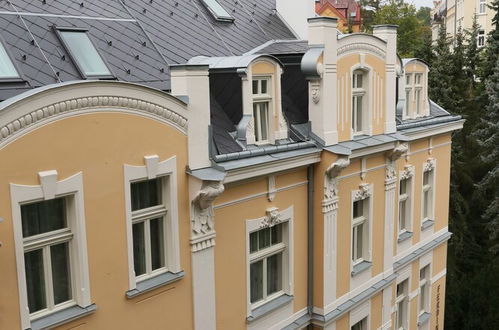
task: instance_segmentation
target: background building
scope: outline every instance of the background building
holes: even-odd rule
[[[315,11],[319,16],[334,17],[338,19],[338,28],[342,33],[356,32],[360,32],[362,28],[361,5],[354,0],[315,0]]]
[[[418,59],[401,59],[397,54],[397,26],[374,26],[373,35],[339,33],[337,18],[317,17],[308,19],[283,21],[288,14],[276,11],[276,2],[269,0],[253,3],[225,1],[141,2],[104,1],[88,3],[69,1],[3,3],[0,15],[1,46],[0,159],[4,160],[0,178],[0,277],[4,283],[0,295],[0,329],[267,329],[443,329],[446,264],[451,139],[452,132],[462,127],[463,119],[450,114],[427,98],[428,66]],[[294,32],[306,24],[308,40],[299,40]]]

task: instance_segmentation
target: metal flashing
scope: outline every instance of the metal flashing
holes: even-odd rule
[[[142,294],[150,291],[162,286],[172,283],[181,279],[185,276],[185,273],[182,271],[178,273],[167,272],[148,279],[142,281],[137,283],[137,288],[133,289],[126,292],[126,298],[130,299]]]
[[[251,323],[258,319],[283,306],[291,302],[295,297],[285,294],[270,301],[259,307],[251,311],[251,315],[247,317],[247,323]]]
[[[187,173],[196,178],[203,181],[223,181],[226,176],[226,172],[225,172],[213,167],[209,167],[207,168],[197,169],[195,170],[187,169]]]
[[[302,59],[301,64],[301,69],[303,73],[307,79],[319,79],[322,74],[320,67],[319,69],[318,61],[320,57],[324,51],[324,46],[320,45],[315,46],[311,46],[305,54]]]
[[[30,330],[40,330],[51,329],[58,326],[75,320],[88,315],[96,311],[97,307],[94,303],[86,307],[73,306],[48,315],[45,317],[40,318],[31,322]]]
[[[198,56],[192,58],[188,61],[188,65],[208,65],[211,70],[221,70],[232,69],[235,71],[238,69],[245,69],[249,67],[252,63],[260,59],[269,59],[277,63],[282,67],[284,66],[279,59],[271,55],[263,54],[252,54],[248,55],[236,56],[216,57]]]

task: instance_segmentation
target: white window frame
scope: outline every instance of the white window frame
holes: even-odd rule
[[[58,182],[57,171],[51,170],[38,173],[40,181],[40,185],[29,186],[10,183],[11,201],[16,259],[20,311],[22,329],[31,328],[31,321],[51,314],[59,310],[75,305],[85,308],[91,305],[86,236],[83,189],[83,176],[81,172]],[[69,196],[70,201],[66,206],[68,217],[68,225],[73,236],[69,250],[70,255],[71,279],[73,287],[73,300],[57,305],[55,309],[40,311],[30,316],[28,304],[24,256],[24,242],[22,231],[21,205],[65,196]]]
[[[364,261],[369,261],[369,234],[370,230],[369,219],[369,198],[364,199],[354,200],[352,204],[352,236],[351,234],[352,246],[351,257],[353,265],[354,266]],[[357,246],[357,240],[356,229],[361,225],[363,225],[362,230],[362,249],[360,258],[354,258],[358,255]],[[356,218],[355,219],[353,215],[354,209],[354,203],[362,202],[362,215]]]
[[[350,214],[351,224],[351,229],[350,236],[351,240],[350,251],[351,255],[350,260],[352,272],[355,266],[365,261],[370,263],[372,259],[372,230],[373,208],[373,184],[362,184],[359,190],[353,190],[351,194],[351,210]],[[352,248],[354,239],[354,228],[361,223],[364,223],[363,242],[363,253],[362,257],[355,260],[353,260],[354,252]],[[363,201],[363,216],[354,219],[354,202]]]
[[[251,90],[252,96],[252,111],[254,123],[254,128],[255,144],[267,144],[271,142],[273,133],[272,127],[273,121],[272,122],[273,110],[273,93],[272,76],[268,75],[254,75],[252,78]],[[256,117],[254,108],[256,104],[258,109],[258,104],[267,104],[267,139],[263,140],[258,140],[257,137],[258,136],[257,132],[260,132],[260,137],[264,129],[260,115],[261,115],[261,110],[259,109],[255,112],[257,113]],[[261,89],[261,81],[267,81],[267,93],[260,93]],[[258,82],[257,93],[253,95],[253,84],[254,80]]]
[[[422,185],[422,195],[421,199],[422,209],[421,208],[422,222],[428,220],[434,220],[435,202],[435,168],[431,168],[433,169],[423,170]],[[429,173],[429,180],[428,184],[424,185],[424,177],[425,173]],[[424,196],[427,191],[429,195],[428,198],[428,205],[425,205],[425,200]],[[428,215],[425,217],[425,213]]]
[[[418,309],[418,315],[422,315],[424,313],[430,313],[430,305],[431,283],[431,264],[427,264],[420,268],[419,290]],[[421,278],[421,270],[426,270],[423,278]],[[423,305],[423,308],[420,307]]]
[[[156,155],[144,156],[145,166],[124,165],[124,184],[125,198],[126,220],[127,242],[129,277],[129,290],[135,290],[138,282],[142,281],[166,272],[177,273],[181,271],[180,262],[178,215],[177,176],[175,156],[161,162],[159,162],[159,156]],[[165,267],[162,268],[148,274],[136,277],[134,269],[133,242],[132,228],[134,221],[134,212],[131,211],[131,183],[144,180],[156,179],[154,178],[161,178],[163,187],[163,204],[166,209],[163,216],[164,222],[163,227],[165,247],[166,251],[165,258]]]
[[[365,322],[365,327],[362,328],[362,330],[370,330],[370,316],[371,304],[369,300],[352,310],[349,314],[350,314],[349,319],[350,328],[351,330],[354,326],[360,322]]]
[[[413,178],[414,176],[414,166],[408,166],[405,171],[401,171],[399,175],[398,186],[398,212],[397,216],[398,222],[398,236],[406,232],[413,232],[412,228],[413,224],[413,215],[412,213],[414,200],[413,196],[414,182]],[[404,228],[401,228],[401,219],[400,206],[402,202],[405,202],[406,211],[405,212],[405,219],[404,219],[406,223]],[[400,194],[400,185],[403,180],[407,180],[406,183],[406,193],[403,195]]]
[[[368,134],[368,127],[370,126],[368,123],[367,109],[369,106],[369,72],[362,68],[357,68],[352,71],[351,77],[352,81],[351,89],[352,87],[351,110],[351,128],[353,136],[358,135]],[[360,97],[362,98],[361,105],[361,119],[362,127],[359,129],[357,126],[357,119],[358,111],[357,107],[358,103],[355,101]],[[359,75],[363,76],[362,77],[362,87],[357,87],[356,83]]]
[[[396,284],[395,293],[396,298],[395,303],[396,314],[395,317],[395,325],[394,329],[399,330],[408,329],[410,311],[409,310],[409,297],[410,283],[409,278],[405,278]],[[399,312],[401,303],[404,307],[402,317],[404,324],[402,325],[399,324]],[[404,283],[405,281],[404,287],[404,291],[401,295],[397,295],[397,287]]]
[[[481,29],[481,30],[478,31],[477,42],[477,46],[480,47],[484,47],[485,45],[486,38],[485,33],[485,31]]]
[[[274,212],[278,212],[277,223],[272,223],[268,216],[250,220],[246,220],[246,236],[247,292],[247,317],[252,316],[252,311],[261,306],[285,294],[292,296],[294,288],[293,263],[293,220],[294,216],[293,205],[279,212],[276,208],[269,209],[266,213]],[[283,286],[282,291],[275,293],[262,300],[255,303],[251,303],[251,289],[250,266],[252,261],[277,253],[277,250],[282,251],[282,284]],[[282,243],[277,244],[274,248],[270,248],[261,255],[257,251],[253,257],[250,251],[250,234],[264,228],[267,228],[277,224],[283,224],[282,233]]]
[[[486,14],[487,5],[486,0],[478,0],[479,2],[479,10],[478,14]]]

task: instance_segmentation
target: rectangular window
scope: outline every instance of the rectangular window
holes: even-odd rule
[[[428,171],[424,171],[423,174],[423,208],[423,221],[426,220],[431,219],[433,216],[433,170]]]
[[[369,203],[369,199],[365,199],[353,202],[353,210],[352,233],[352,261],[354,265],[368,259],[367,255],[369,240],[368,208]]]
[[[479,30],[478,32],[477,43],[478,47],[481,47],[485,46],[485,31],[483,30]]]
[[[59,29],[58,34],[68,52],[78,68],[80,72],[84,77],[95,78],[113,78],[112,74],[103,59],[90,39],[86,31],[82,30],[69,30]]]
[[[154,179],[135,182],[130,183],[131,199],[132,221],[133,251],[134,269],[137,280],[141,280],[157,273],[166,271],[166,252],[164,220],[167,210],[163,198],[163,178]]]
[[[230,22],[234,21],[234,19],[220,4],[217,0],[202,0],[203,3],[213,16],[216,20],[222,21],[226,21]]]
[[[262,229],[251,233],[249,237],[250,259],[250,303],[255,307],[284,293],[283,288],[283,284],[284,254],[287,247],[283,239],[283,233],[287,224],[282,223],[271,227]]]
[[[21,205],[22,232],[24,249],[24,257],[29,314],[33,319],[55,310],[74,304],[72,278],[70,250],[72,245],[73,234],[69,226],[67,216],[67,203],[71,196]]]
[[[408,329],[407,326],[408,304],[408,279],[407,279],[397,285],[396,290],[396,325],[395,329],[400,330],[404,329]]]
[[[429,264],[421,269],[420,270],[420,281],[419,286],[420,290],[419,309],[419,314],[421,314],[425,312],[429,312],[429,298],[430,282],[429,284],[430,269]]]
[[[272,98],[270,91],[270,78],[266,77],[254,79],[252,83],[253,105],[254,130],[255,138],[255,142],[260,143],[266,142],[269,140],[270,118],[270,111],[269,109]]]
[[[420,73],[416,73],[415,76],[415,85],[421,85],[422,83],[422,76],[424,76]]]
[[[364,75],[365,75],[364,71],[360,70],[356,70],[353,74],[352,79],[352,116],[351,120],[353,133],[362,133],[364,129],[364,114],[365,102],[367,98],[364,83],[365,79]]]
[[[411,200],[410,202],[411,179],[402,179],[399,183],[399,234],[410,230],[410,206]]]
[[[412,74],[406,74],[406,86],[407,86],[411,85],[412,81],[411,83]]]
[[[417,115],[421,115],[421,91],[423,91],[419,88],[420,89],[416,89],[415,92],[416,109],[416,113]]]
[[[363,319],[355,324],[351,327],[351,330],[367,330],[367,317]]]
[[[411,89],[406,89],[406,98],[405,115],[407,117],[409,117],[409,114],[411,102]]]
[[[479,14],[484,14],[486,13],[487,3],[486,5],[486,0],[479,0]]]
[[[4,46],[0,41],[0,79],[19,78],[19,75],[15,67]]]

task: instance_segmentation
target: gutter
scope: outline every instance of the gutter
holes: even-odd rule
[[[313,164],[308,166],[307,171],[308,188],[307,192],[308,196],[307,201],[307,268],[307,304],[308,314],[311,320],[313,314],[313,254],[313,241],[314,225],[313,210],[314,200],[313,196],[314,190],[314,169]],[[309,325],[308,328],[312,330],[312,325]]]

